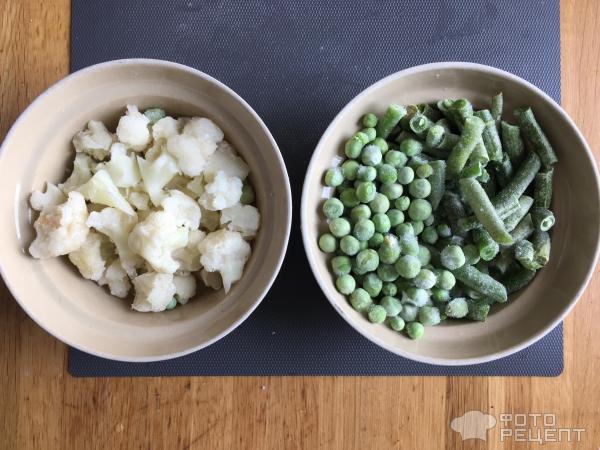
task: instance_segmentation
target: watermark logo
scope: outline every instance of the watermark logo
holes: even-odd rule
[[[494,416],[475,410],[467,412],[461,416],[452,420],[450,424],[451,429],[459,433],[460,433],[462,441],[469,439],[479,439],[485,441],[487,440],[487,430],[493,428],[496,424],[496,420]]]
[[[450,423],[451,429],[459,433],[463,441],[469,439],[476,439],[487,441],[487,431],[498,425],[500,443],[512,440],[516,442],[530,442],[541,444],[557,442],[580,442],[586,430],[581,428],[562,427],[558,425],[556,415],[551,413],[500,413],[497,420],[495,416],[476,410],[471,410],[460,416],[453,419]]]

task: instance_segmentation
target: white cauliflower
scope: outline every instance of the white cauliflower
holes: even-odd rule
[[[66,193],[76,189],[80,186],[88,181],[92,176],[92,170],[93,161],[90,156],[84,153],[76,153],[73,165],[73,169],[68,179],[64,183],[57,185],[61,190]]]
[[[216,144],[211,141],[206,141],[198,139],[191,135],[184,134],[180,135],[173,135],[168,138],[166,146],[167,152],[177,159],[178,168],[186,175],[192,177],[200,175],[205,167],[209,157],[213,154],[216,149]]]
[[[114,183],[118,187],[130,187],[134,186],[139,182],[141,177],[136,159],[134,155],[127,155],[127,150],[124,144],[118,143],[114,143],[111,147],[111,156],[110,161],[104,164],[104,167],[111,177]]]
[[[201,256],[200,261],[205,270],[211,272],[220,272],[226,294],[230,289],[232,284],[240,279],[242,275],[244,266],[250,256],[251,250],[250,245],[245,241],[240,233],[222,229],[217,231],[209,233],[199,244],[199,249]]]
[[[69,260],[77,267],[84,278],[97,281],[102,277],[105,271],[106,262],[102,253],[102,247],[106,241],[103,235],[93,231],[89,231],[86,240],[80,248],[68,254]]]
[[[110,147],[114,140],[113,134],[108,131],[102,122],[91,120],[88,124],[86,129],[77,133],[73,138],[72,142],[77,153],[86,153],[98,160],[104,160],[108,156]]]
[[[242,158],[233,154],[227,149],[218,148],[217,150],[210,158],[203,173],[205,181],[211,182],[219,171],[221,171],[231,177],[236,177],[243,180],[248,176],[249,168]]]
[[[119,141],[135,151],[140,151],[145,149],[150,142],[150,133],[148,128],[149,120],[144,114],[140,113],[137,107],[133,105],[128,105],[126,114],[120,118],[116,131],[117,136]]]
[[[196,293],[196,278],[192,275],[175,275],[173,278],[173,283],[175,284],[176,290],[175,297],[180,304],[186,304]]]
[[[138,164],[145,189],[154,205],[158,206],[165,194],[163,188],[179,171],[175,161],[169,154],[163,153],[154,160],[150,162],[140,157],[137,158]]]
[[[84,195],[85,198],[93,203],[97,203],[116,208],[130,215],[136,214],[131,206],[119,191],[108,172],[104,170],[100,170],[86,183],[78,188],[77,191]]]
[[[162,140],[166,141],[170,136],[178,134],[178,130],[179,128],[177,120],[169,116],[167,116],[157,121],[152,127],[152,136],[155,142]]]
[[[220,290],[223,286],[222,280],[220,274],[217,272],[209,272],[203,268],[200,272],[200,277],[205,285],[206,286],[211,288],[215,290]]]
[[[34,226],[36,233],[36,238],[29,247],[29,251],[32,256],[40,259],[54,257],[70,253],[78,249],[85,241],[89,232],[89,228],[86,224],[88,213],[84,198],[79,192],[70,192],[65,203],[47,208],[41,212],[39,218],[35,221]]]
[[[189,229],[196,229],[200,227],[201,212],[199,204],[193,199],[178,190],[171,190],[168,197],[166,197],[162,200],[161,205],[165,211],[173,216],[176,220],[177,225],[186,227]]]
[[[220,224],[225,225],[226,223],[228,229],[232,231],[239,231],[245,238],[250,238],[255,236],[259,227],[260,218],[260,214],[256,206],[236,204],[234,206],[221,210]]]
[[[109,265],[104,274],[98,281],[98,284],[102,286],[108,285],[111,294],[120,298],[125,298],[128,294],[131,288],[131,284],[127,273],[123,267],[119,259],[117,258]]]
[[[217,151],[218,151],[222,152],[231,156],[239,156],[234,148],[228,141],[223,140],[217,144]]]
[[[173,252],[173,258],[179,262],[179,267],[176,273],[186,273],[198,271],[201,267],[200,260],[200,255],[198,247],[200,242],[206,235],[206,233],[200,230],[190,230],[188,237],[188,242],[185,247],[178,249]]]
[[[146,193],[134,191],[131,191],[127,198],[129,202],[132,206],[138,210],[144,211],[149,209],[149,205],[150,199]]]
[[[128,238],[133,228],[137,223],[138,219],[136,215],[128,215],[114,208],[109,207],[103,209],[99,212],[91,212],[87,221],[87,225],[106,235],[115,245],[121,264],[128,274],[132,277],[136,275],[136,269],[143,266],[142,258],[134,253],[128,243]]]
[[[162,273],[174,273],[179,267],[179,263],[173,259],[172,252],[187,245],[188,241],[188,228],[177,225],[177,221],[172,215],[164,211],[151,212],[144,221],[137,224],[129,236],[128,242],[131,249],[143,257],[152,267],[156,271]]]
[[[210,142],[217,144],[222,141],[224,136],[223,132],[214,122],[207,118],[201,118],[197,117],[189,120],[183,128],[183,133],[193,136],[202,141]]]
[[[205,190],[199,200],[200,204],[206,209],[215,211],[224,209],[232,206],[239,202],[242,194],[242,188],[243,184],[241,180],[234,176],[228,176],[224,171],[218,171],[212,182],[205,185]]]
[[[208,210],[201,206],[201,226],[209,231],[214,231],[219,228],[220,222],[220,211],[214,211]]]
[[[132,309],[142,312],[157,312],[164,311],[173,298],[176,292],[176,287],[173,281],[173,275],[153,272],[148,272],[133,279],[133,283],[135,290],[135,297],[132,305]]]
[[[30,203],[32,208],[37,211],[41,211],[50,207],[58,205],[66,201],[66,197],[64,193],[55,185],[51,183],[47,182],[45,192],[37,191],[33,191],[30,197]]]

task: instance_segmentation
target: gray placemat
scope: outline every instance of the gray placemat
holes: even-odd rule
[[[337,315],[320,291],[308,267],[302,247],[298,222],[301,187],[308,161],[319,138],[338,111],[359,92],[382,77],[411,66],[435,61],[458,60],[484,63],[516,73],[538,86],[558,101],[560,94],[559,0],[529,1],[516,0],[488,1],[364,1],[360,2],[330,1],[139,1],[133,2],[72,0],[71,70],[107,60],[130,57],[165,58],[195,67],[226,83],[248,101],[267,124],[281,148],[292,183],[295,219],[285,263],[270,293],[250,318],[230,335],[206,349],[178,359],[159,363],[130,364],[105,360],[71,349],[68,370],[76,376],[241,375],[516,375],[557,376],[563,371],[562,325],[528,349],[496,362],[464,367],[442,367],[412,362],[380,349],[358,334]]]

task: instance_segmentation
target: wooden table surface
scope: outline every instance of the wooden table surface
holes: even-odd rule
[[[105,448],[144,449],[174,448],[221,449],[375,449],[536,448],[540,445],[516,442],[526,436],[518,433],[501,441],[501,423],[487,433],[487,442],[472,439],[461,442],[460,435],[449,428],[450,420],[470,410],[481,410],[500,418],[500,414],[555,414],[557,428],[585,429],[579,442],[567,443],[564,431],[561,443],[546,443],[546,448],[600,449],[600,339],[598,290],[598,271],[578,305],[565,323],[565,371],[556,378],[450,377],[266,377],[122,378],[75,379],[66,372],[67,347],[34,324],[15,302],[2,283],[0,290],[0,448],[71,449]],[[20,113],[42,91],[69,72],[70,1],[0,0],[0,140]],[[600,76],[600,0],[562,0],[561,11],[562,104],[582,130],[599,159],[600,155]],[[527,418],[534,437],[538,435],[531,416],[514,417],[519,422]]]

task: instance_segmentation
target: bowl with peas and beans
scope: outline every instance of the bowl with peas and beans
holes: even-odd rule
[[[566,113],[542,91],[516,76],[491,67],[465,63],[437,63],[405,70],[382,80],[361,93],[338,114],[317,145],[306,175],[301,208],[303,240],[310,265],[327,298],[347,322],[371,341],[399,355],[429,363],[453,365],[479,363],[509,355],[537,341],[558,324],[573,307],[589,280],[597,259],[600,230],[600,200],[597,170],[586,142]]]

